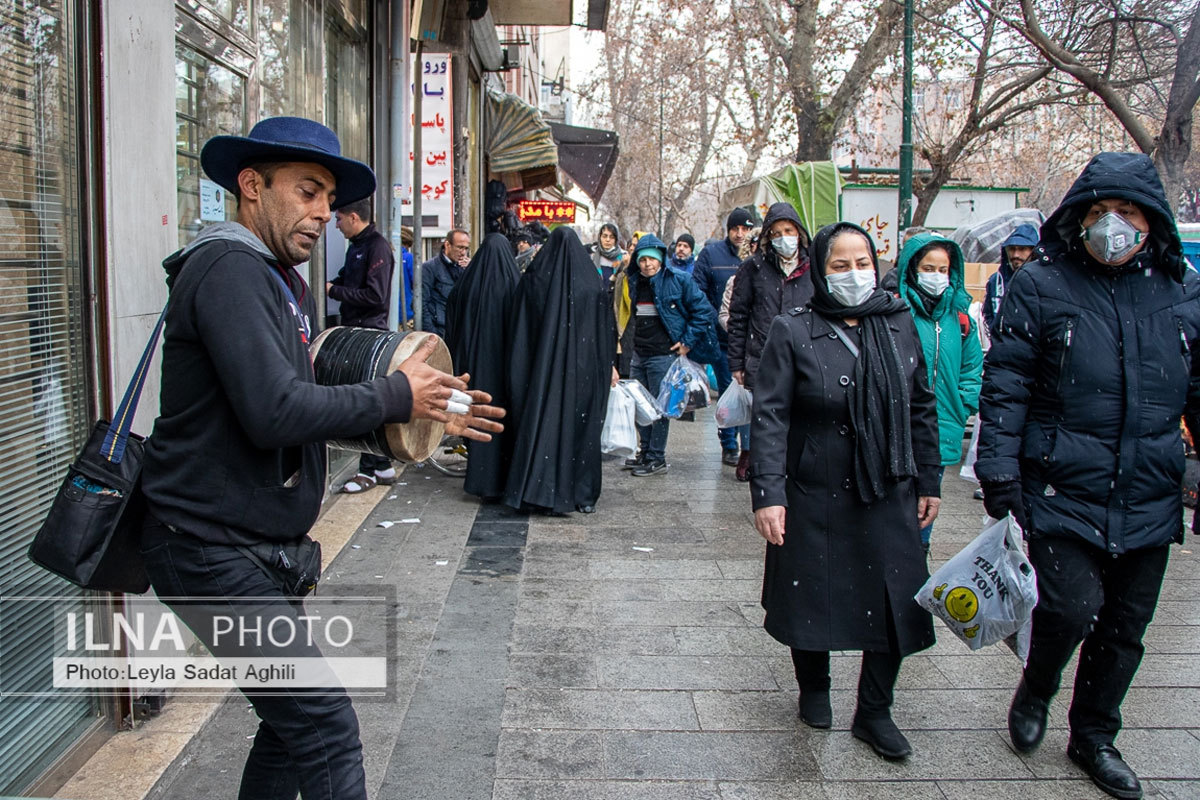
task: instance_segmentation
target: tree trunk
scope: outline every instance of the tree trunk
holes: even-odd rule
[[[934,164],[930,175],[915,186],[913,194],[916,201],[911,227],[919,227],[925,224],[933,203],[943,186],[947,183],[951,176],[951,164]]]

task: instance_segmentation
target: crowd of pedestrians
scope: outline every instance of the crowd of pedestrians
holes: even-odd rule
[[[1007,715],[1011,742],[1023,754],[1040,745],[1063,671],[1080,646],[1067,753],[1108,795],[1140,798],[1140,780],[1116,748],[1122,702],[1143,656],[1142,638],[1157,603],[1171,544],[1183,541],[1181,420],[1194,432],[1200,422],[1200,374],[1192,355],[1200,337],[1200,279],[1185,267],[1175,223],[1153,163],[1143,154],[1104,153],[1092,160],[1041,229],[1018,225],[1003,242],[1000,270],[987,283],[980,328],[970,315],[963,252],[952,239],[925,231],[906,238],[892,271],[883,273],[870,233],[845,221],[810,231],[790,202],[771,204],[762,219],[736,208],[724,219],[724,234],[697,251],[695,236],[637,232],[628,240],[609,222],[587,247],[572,228],[491,232],[472,255],[470,233],[451,229],[436,256],[422,265],[423,328],[443,335],[480,408],[455,428],[470,439],[465,490],[487,501],[545,514],[593,513],[601,499],[605,462],[600,445],[609,394],[620,378],[636,379],[653,396],[680,356],[706,366],[720,394],[736,381],[754,397],[750,425],[715,430],[732,479],[749,482],[755,529],[767,541],[762,592],[766,632],[792,653],[801,721],[817,729],[833,726],[831,651],[862,651],[852,733],[885,759],[905,759],[913,749],[890,715],[902,659],[934,644],[933,618],[912,599],[929,577],[929,548],[946,468],[959,463],[972,419],[978,427],[977,473],[987,514],[1019,522],[1039,586],[1029,654]],[[262,359],[177,313],[168,317],[162,414],[148,449],[147,494],[157,521],[147,528],[154,585],[176,592],[204,592],[205,586],[177,586],[177,564],[199,559],[168,535],[174,521],[196,532],[196,552],[232,547],[222,510],[191,498],[166,466],[207,461],[167,457],[176,445],[228,453],[229,442],[189,442],[171,427],[172,403],[205,390],[173,371],[192,349],[209,345],[261,385]],[[263,311],[306,287],[289,267],[307,254],[269,246],[272,220],[256,214],[271,185],[253,166],[229,178],[243,203],[239,226],[209,234],[167,262],[169,271],[210,258],[216,267],[233,254],[247,265],[238,278],[258,305],[247,309],[281,349],[278,386],[311,384],[294,330]],[[393,254],[371,224],[369,202],[340,208],[337,222],[351,243],[345,268],[327,287],[348,324],[384,328]],[[326,398],[344,403],[357,428],[421,416],[444,419],[445,394],[466,384],[411,363],[406,377]],[[278,447],[279,462],[350,425],[289,430],[246,446],[245,491],[262,483],[260,447]],[[668,418],[637,428],[638,451],[622,464],[638,479],[668,472]],[[361,796],[361,758],[347,701],[314,709],[335,717],[345,745],[335,770],[347,796]],[[322,160],[322,191],[366,181],[359,164]],[[392,478],[391,465],[363,458],[355,491]],[[211,397],[214,413],[238,421],[254,404],[225,394]],[[259,701],[266,741],[285,724],[277,708]],[[171,294],[203,291],[201,270],[191,265]],[[292,778],[305,787],[320,777],[311,769]],[[307,729],[285,734],[307,742],[318,734]],[[253,756],[246,780],[263,779]]]
[[[1141,640],[1155,608],[1171,544],[1183,537],[1181,419],[1194,430],[1200,410],[1200,376],[1191,359],[1200,333],[1200,280],[1185,268],[1174,220],[1151,160],[1140,154],[1101,154],[1091,161],[1041,230],[1020,224],[1004,239],[1000,269],[987,281],[980,325],[972,318],[962,250],[952,239],[927,231],[907,237],[892,271],[883,274],[869,232],[844,221],[810,233],[791,203],[775,203],[759,223],[749,211],[736,208],[725,220],[725,237],[709,241],[694,258],[695,237],[682,233],[669,244],[650,232],[623,243],[617,225],[603,225],[589,255],[572,232],[560,229],[522,278],[529,327],[509,350],[514,365],[540,353],[516,378],[536,401],[512,400],[512,434],[529,453],[513,456],[506,500],[516,507],[591,511],[600,495],[598,440],[603,395],[617,376],[632,376],[655,395],[670,364],[682,354],[710,368],[718,392],[736,380],[754,396],[751,425],[718,430],[723,462],[749,483],[756,528],[767,543],[762,599],[767,632],[792,652],[802,721],[818,729],[832,726],[830,651],[863,652],[852,732],[886,759],[904,759],[913,749],[889,713],[902,659],[934,644],[933,618],[912,599],[929,577],[928,555],[945,469],[960,462],[972,419],[979,428],[976,468],[987,513],[1019,522],[1039,585],[1029,655],[1007,717],[1013,748],[1028,753],[1042,741],[1064,667],[1082,644],[1070,714],[1068,754],[1102,790],[1117,798],[1141,797],[1140,781],[1115,747],[1122,701],[1143,654]],[[623,464],[639,479],[667,472],[669,421],[639,428],[639,452]]]

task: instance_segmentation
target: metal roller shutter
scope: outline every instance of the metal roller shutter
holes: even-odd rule
[[[14,602],[12,597],[80,598],[81,591],[32,565],[25,551],[89,426],[80,242],[75,7],[72,0],[0,0],[0,692],[0,794],[16,794],[56,759],[97,716],[96,702],[85,696],[28,697],[15,695],[48,691],[52,687],[51,661],[56,645],[51,616],[56,600]]]

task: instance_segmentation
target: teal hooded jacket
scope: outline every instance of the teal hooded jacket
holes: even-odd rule
[[[978,410],[983,361],[982,349],[975,323],[968,318],[969,333],[964,337],[959,313],[966,314],[972,300],[965,288],[964,261],[960,248],[955,242],[937,234],[925,233],[911,238],[902,249],[897,262],[898,293],[909,305],[921,341],[930,383],[936,394],[942,466],[956,464],[962,456],[963,437],[967,419]],[[912,282],[909,267],[915,256],[928,245],[935,242],[945,245],[950,254],[949,286],[930,310]]]

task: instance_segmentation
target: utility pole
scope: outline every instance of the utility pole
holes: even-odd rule
[[[660,64],[659,75],[659,111],[658,152],[658,209],[657,230],[658,236],[665,236],[663,229],[663,210],[664,192],[663,169],[664,134],[664,71]]]
[[[913,32],[914,0],[904,0],[903,81],[902,136],[899,158],[899,189],[897,247],[900,243],[899,234],[910,226],[912,218],[913,166],[912,118],[913,114]]]
[[[399,302],[389,304],[389,330],[396,330],[404,327],[407,307],[402,246],[401,242],[403,181],[408,149],[410,117],[408,113],[409,101],[409,58],[410,2],[393,2],[391,10],[390,67],[390,157],[389,161],[390,189],[390,239],[396,247],[396,268],[393,273],[392,294]]]
[[[423,243],[422,209],[423,199],[423,177],[422,173],[423,155],[422,145],[423,91],[419,81],[414,80],[412,93],[413,125],[412,141],[413,147],[412,175],[413,185],[413,231],[414,235],[413,256],[414,261],[413,302],[415,330],[424,330],[422,281]],[[417,75],[421,74],[422,67],[423,41],[418,40],[415,50],[415,68]]]

